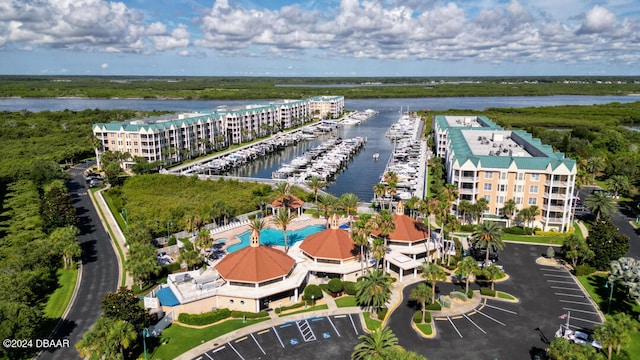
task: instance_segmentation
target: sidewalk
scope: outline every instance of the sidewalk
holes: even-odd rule
[[[126,239],[125,237],[108,207],[102,195],[102,191],[109,189],[107,188],[94,192],[90,197],[95,207],[98,211],[99,216],[103,226],[109,235],[112,244],[117,257],[120,271],[118,283],[118,288],[122,282],[122,277],[125,276],[125,286],[129,288],[135,283],[127,271],[125,271],[123,266],[125,259],[122,258],[120,251],[118,251],[118,246],[125,258],[128,252],[128,248],[126,245]]]

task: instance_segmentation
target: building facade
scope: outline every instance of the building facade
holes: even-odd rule
[[[134,119],[122,122],[98,123],[93,125],[93,136],[99,140],[101,146],[96,149],[97,158],[106,151],[116,151],[129,153],[132,157],[142,157],[151,162],[156,161],[175,162],[233,144],[245,142],[318,119],[340,117],[344,112],[344,96],[318,96],[302,100],[284,100],[261,104],[250,105],[232,109],[220,109],[216,111],[173,114],[157,117],[141,119]]]
[[[437,115],[434,119],[434,139],[436,146],[436,155],[443,158],[446,170],[447,182],[456,185],[459,195],[454,210],[462,199],[474,203],[481,198],[487,199],[489,210],[484,214],[507,221],[503,210],[505,202],[510,199],[514,200],[518,210],[534,206],[538,207],[540,214],[533,224],[545,230],[566,231],[570,229],[573,218],[572,202],[574,195],[577,170],[576,161],[565,157],[563,153],[557,152],[523,130],[505,130],[484,116],[447,116]]]

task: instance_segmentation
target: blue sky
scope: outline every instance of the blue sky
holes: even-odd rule
[[[0,0],[0,74],[65,75],[236,76],[430,76],[640,75],[640,2],[636,0],[452,0],[329,0],[325,1],[255,0],[139,0],[114,1],[92,0]]]

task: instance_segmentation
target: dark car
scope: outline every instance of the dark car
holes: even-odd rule
[[[482,261],[486,260],[486,251],[487,251],[486,247],[480,247],[472,246],[469,250],[471,256],[478,261]],[[491,245],[491,250],[489,254],[489,260],[493,262],[497,262],[499,259],[498,253],[497,252],[497,248],[493,245]]]

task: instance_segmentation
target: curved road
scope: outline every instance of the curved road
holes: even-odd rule
[[[108,234],[103,227],[97,212],[92,203],[88,193],[88,187],[84,179],[83,173],[90,164],[82,164],[72,168],[69,172],[72,178],[68,183],[68,188],[78,215],[80,232],[78,239],[83,250],[82,259],[82,274],[75,299],[70,310],[54,333],[52,339],[69,339],[71,347],[67,348],[59,348],[52,351],[45,351],[40,354],[39,359],[80,359],[79,355],[74,346],[91,327],[102,313],[100,304],[106,293],[110,291],[116,291],[118,286],[119,267],[116,254],[113,248]]]

